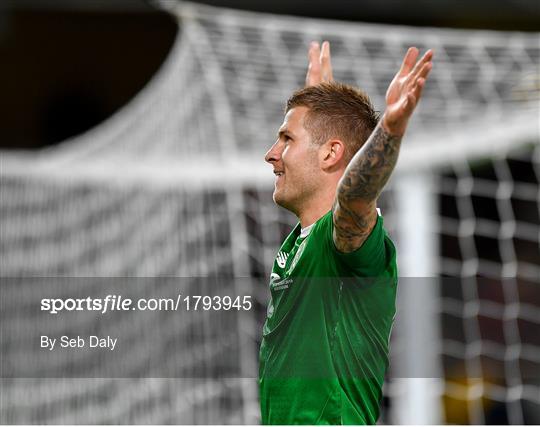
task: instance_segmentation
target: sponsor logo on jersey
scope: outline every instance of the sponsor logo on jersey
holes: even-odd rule
[[[273,291],[280,291],[286,289],[288,289],[291,284],[293,283],[293,279],[291,278],[285,278],[285,279],[278,281],[276,281],[272,282],[270,286]]]
[[[278,253],[276,259],[277,263],[280,268],[284,268],[285,267],[288,256],[288,254],[281,251],[279,252]]]

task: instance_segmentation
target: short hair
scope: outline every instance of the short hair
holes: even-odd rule
[[[322,144],[329,140],[334,138],[342,140],[346,147],[346,158],[348,162],[369,137],[378,123],[380,116],[373,106],[369,97],[364,91],[346,84],[335,82],[330,82],[308,87],[295,91],[286,103],[286,112],[296,107],[307,107],[308,111],[304,121],[304,127],[308,132],[315,144]]]

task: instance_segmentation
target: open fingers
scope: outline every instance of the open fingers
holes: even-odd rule
[[[321,80],[321,64],[320,60],[321,52],[320,47],[318,42],[312,41],[308,53],[308,68],[306,78],[306,86],[310,86],[318,84]]]
[[[433,56],[433,52],[430,48],[430,50],[428,50],[416,64],[410,73],[411,77],[415,79],[419,77],[427,64],[430,64]]]
[[[406,85],[410,88],[414,88],[418,84],[419,80],[423,80],[425,83],[425,79],[426,81],[428,75],[432,68],[432,63],[430,62],[425,62],[422,66],[422,67],[417,70],[415,74],[410,73],[412,74],[411,75],[408,79],[408,84]]]
[[[333,74],[331,62],[330,51],[330,45],[328,41],[324,41],[321,50],[320,54],[320,58],[322,77],[322,81],[329,82],[333,80]]]
[[[308,52],[309,64],[314,64],[320,62],[319,57],[320,59],[321,51],[320,46],[318,42],[314,41],[312,41]]]
[[[407,92],[407,99],[403,107],[404,110],[410,114],[416,107],[421,97],[423,89],[425,86],[426,79],[422,77],[416,81],[414,86]]]
[[[433,66],[434,65],[430,62],[425,63],[417,75],[417,79],[423,78],[425,80],[430,72]]]
[[[425,85],[425,78],[419,78],[416,83],[411,92],[414,97],[415,101],[415,105],[419,100],[420,99],[423,89]]]
[[[398,73],[398,75],[407,75],[412,69],[414,65],[419,54],[418,48],[414,47],[410,47],[407,52],[404,58],[400,69]]]

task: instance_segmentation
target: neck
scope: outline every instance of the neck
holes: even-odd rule
[[[300,224],[301,228],[304,228],[310,226],[327,213],[331,208],[331,206],[327,207],[329,208],[322,209],[318,211],[313,211],[299,217]]]
[[[305,204],[302,210],[296,213],[302,229],[314,223],[328,212],[332,207],[335,196],[335,190],[331,194],[323,195],[319,195],[316,200],[314,200],[310,203]]]

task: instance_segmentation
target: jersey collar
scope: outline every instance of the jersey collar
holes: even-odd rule
[[[315,223],[312,224],[304,228],[301,228],[300,233],[300,238],[304,238],[308,236],[313,227],[314,227]]]

